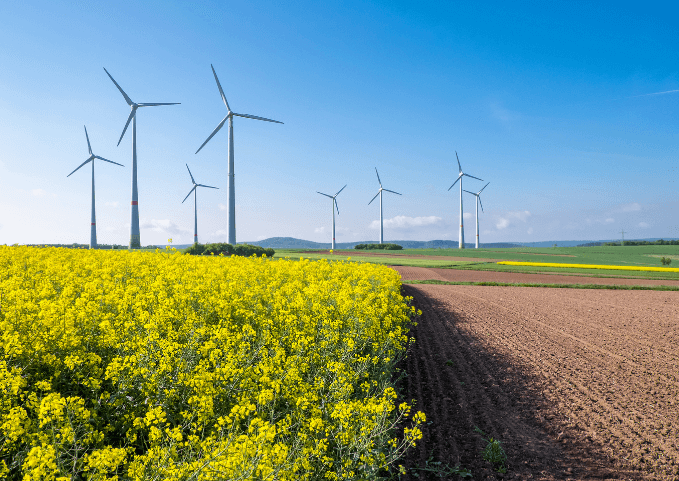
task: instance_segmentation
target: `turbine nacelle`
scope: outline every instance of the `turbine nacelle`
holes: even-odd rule
[[[139,107],[157,106],[172,105],[177,105],[181,103],[137,103],[133,102],[120,86],[113,78],[108,71],[104,68],[105,71],[109,77],[121,93],[128,104],[131,108],[131,111],[117,145],[119,145],[122,140],[131,121],[136,116],[136,112]]]
[[[369,206],[375,199],[376,197],[380,195],[382,191],[393,193],[399,195],[403,195],[399,193],[391,190],[385,189],[383,187],[378,173],[376,168],[375,167],[377,177],[378,179],[378,183],[380,184],[380,188],[377,193],[371,200],[368,204]]]
[[[448,191],[450,191],[455,184],[464,176],[466,176],[474,179],[483,181],[483,179],[478,178],[465,173],[462,171],[461,166],[457,152],[454,153],[456,153],[456,157],[459,169],[459,174],[455,182],[449,187]]]
[[[102,160],[116,165],[123,166],[123,165],[93,154],[88,134],[85,126],[84,126],[86,137],[88,147],[88,151],[91,155],[81,164],[73,171],[66,176],[69,177],[74,173],[82,167],[91,161],[93,162],[95,158],[96,159]]]
[[[234,115],[239,117],[265,121],[282,124],[283,122],[247,114],[242,114],[236,113],[231,110],[222,88],[214,68],[211,63],[212,70],[222,99],[227,109],[228,113],[217,126],[210,135],[195,153],[196,155],[223,126],[225,122],[229,119],[233,120]]]
[[[328,194],[322,193],[318,191],[316,192],[322,195],[332,199],[333,201],[334,207],[336,208],[338,216],[339,214],[338,205],[336,199],[340,192],[344,190],[344,188],[348,185],[346,185],[340,189],[334,196],[332,196]]]
[[[198,188],[196,187],[203,187],[217,189],[219,188],[215,187],[214,187],[196,183],[189,168],[187,164],[185,164],[190,175],[193,185],[193,187],[182,202],[183,204],[187,198]]]

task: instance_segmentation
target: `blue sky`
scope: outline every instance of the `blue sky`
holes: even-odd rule
[[[333,193],[348,184],[338,198],[337,241],[378,240],[379,205],[367,205],[379,187],[373,168],[378,167],[384,186],[404,195],[384,195],[385,239],[458,239],[459,192],[447,190],[457,176],[456,150],[466,172],[491,183],[481,196],[485,212],[480,214],[481,242],[612,239],[624,228],[626,238],[679,237],[679,92],[645,95],[679,89],[678,7],[673,3],[575,2],[231,2],[32,2],[4,0],[0,10],[0,244],[89,242],[90,168],[65,176],[88,157],[83,125],[87,125],[94,153],[125,165],[96,164],[98,241],[102,243],[129,243],[131,134],[115,147],[130,110],[103,70],[104,66],[136,102],[182,102],[177,106],[140,109],[138,116],[139,200],[142,244],[192,242],[193,204],[182,200],[192,185],[184,163],[189,165],[197,182],[221,188],[198,192],[198,225],[200,242],[226,240],[227,130],[222,129],[198,155],[193,154],[226,114],[210,69],[213,63],[233,111],[281,120],[283,125],[238,118],[234,122],[238,242],[282,236],[329,242],[330,201],[315,192]],[[466,241],[474,237],[474,197],[464,194]],[[464,179],[464,189],[479,190],[486,182]]]

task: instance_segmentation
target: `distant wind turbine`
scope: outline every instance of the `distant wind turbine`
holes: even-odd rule
[[[462,191],[463,193],[462,184],[462,177],[465,176],[479,180],[483,180],[465,173],[462,171],[457,152],[456,151],[456,156],[458,164],[459,169],[459,173],[458,177],[454,183],[449,187],[448,192],[459,180],[460,184],[460,212],[459,216],[460,220],[459,233],[459,249],[464,249],[464,238],[463,215],[463,206]]]
[[[371,200],[368,205],[374,201],[379,194],[380,200],[380,244],[383,244],[383,213],[382,192],[384,191],[392,193],[399,195],[403,195],[399,193],[391,190],[385,189],[382,186],[380,178],[376,168],[375,168],[379,184],[380,184],[380,188],[378,192]]]
[[[316,191],[318,193],[332,199],[332,245],[331,249],[335,250],[335,209],[337,209],[337,213],[339,216],[339,212],[337,204],[336,198],[339,194],[347,185],[346,185],[341,189],[333,196]]]
[[[123,165],[93,154],[86,127],[84,127],[88,146],[88,151],[90,155],[86,161],[79,166],[67,176],[67,178],[89,162],[92,162],[92,182],[91,186],[92,190],[91,215],[91,228],[90,249],[94,249],[97,248],[96,226],[95,203],[95,188],[94,165],[94,160],[97,159],[105,161],[116,165],[123,166]]]
[[[137,178],[137,164],[136,141],[136,112],[139,107],[174,105],[178,105],[179,103],[134,103],[113,78],[108,71],[104,68],[106,73],[121,93],[131,109],[129,116],[117,145],[121,142],[130,123],[132,120],[132,189],[131,212],[131,225],[129,249],[141,247],[139,224],[138,201]]]
[[[194,244],[198,243],[197,228],[197,198],[196,194],[197,190],[197,187],[203,187],[217,189],[219,188],[196,183],[189,168],[187,164],[186,165],[189,173],[193,184],[193,187],[182,202],[183,204],[193,191],[194,195]]]
[[[482,211],[483,213],[482,201],[481,203],[480,195],[483,190],[489,185],[489,181],[481,190],[476,193],[471,192],[466,190],[464,191],[476,196],[477,201],[476,204],[476,247],[474,248],[478,249],[479,247],[479,223],[478,208],[480,203]]]
[[[233,128],[233,117],[235,116],[283,124],[282,122],[252,115],[232,112],[226,99],[224,93],[213,66],[211,65],[212,70],[222,99],[227,109],[228,113],[199,148],[195,153],[197,154],[222,127],[228,118],[229,131],[228,144],[228,210],[228,237],[227,242],[232,245],[236,245],[235,208],[235,193],[234,170],[234,151]]]

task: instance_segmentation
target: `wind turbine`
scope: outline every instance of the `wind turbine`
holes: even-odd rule
[[[480,197],[481,192],[489,185],[489,181],[481,190],[476,193],[471,192],[466,190],[464,191],[476,196],[477,201],[476,204],[476,247],[474,248],[478,249],[479,247],[479,225],[478,208],[480,203],[481,207],[481,208],[483,212],[483,209]]]
[[[456,151],[456,156],[458,164],[459,169],[459,173],[458,177],[454,183],[449,187],[448,192],[459,180],[460,184],[460,211],[459,218],[460,216],[459,239],[459,249],[464,249],[464,236],[463,217],[462,182],[462,177],[465,176],[479,180],[483,180],[465,173],[462,171],[458,156]]]
[[[182,202],[183,204],[193,191],[194,195],[194,244],[198,243],[197,228],[197,198],[196,194],[197,190],[197,187],[203,187],[217,189],[219,188],[201,184],[197,184],[194,179],[187,164],[186,165],[188,170],[193,184],[193,187]]]
[[[232,245],[236,245],[235,208],[235,194],[234,171],[234,151],[233,128],[233,117],[235,116],[283,124],[282,122],[252,115],[235,113],[231,110],[223,91],[214,68],[211,63],[212,69],[220,94],[228,112],[221,122],[217,126],[210,135],[195,153],[197,154],[222,127],[228,118],[229,131],[228,144],[228,220],[228,235],[227,242]]]
[[[347,185],[346,185],[341,189],[333,196],[316,191],[318,193],[332,199],[332,249],[335,250],[335,209],[337,209],[337,213],[339,216],[339,212],[336,200],[336,198],[339,194]]]
[[[383,214],[382,193],[384,191],[392,193],[399,195],[403,195],[392,190],[384,189],[382,186],[380,178],[376,168],[375,168],[379,184],[380,184],[380,188],[378,192],[369,203],[368,205],[374,201],[379,194],[380,200],[380,244],[383,244]]]
[[[134,103],[113,78],[108,71],[104,68],[106,73],[121,93],[131,109],[129,116],[117,145],[121,142],[130,123],[132,120],[132,189],[131,212],[131,225],[129,249],[141,247],[140,238],[139,222],[138,203],[137,176],[136,130],[136,112],[139,107],[159,106],[168,105],[178,105],[179,103]]]
[[[92,193],[91,216],[91,228],[90,249],[97,248],[96,229],[95,202],[95,191],[94,168],[94,160],[97,159],[121,166],[123,165],[93,154],[86,127],[84,127],[88,146],[88,150],[90,155],[86,161],[79,166],[67,176],[67,178],[89,162],[92,162]]]

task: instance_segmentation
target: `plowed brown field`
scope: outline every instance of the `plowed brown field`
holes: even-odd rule
[[[619,479],[679,480],[679,292],[589,290],[448,285],[404,285],[404,294],[412,296],[423,314],[413,331],[415,342],[402,366],[407,374],[401,387],[405,398],[413,398],[428,417],[423,439],[405,461],[409,473],[404,479],[437,479],[432,472],[411,470],[426,467],[428,459],[471,469],[475,479],[543,479],[548,480]],[[481,455],[486,443],[474,427],[501,441],[507,455],[507,474],[499,474]]]

